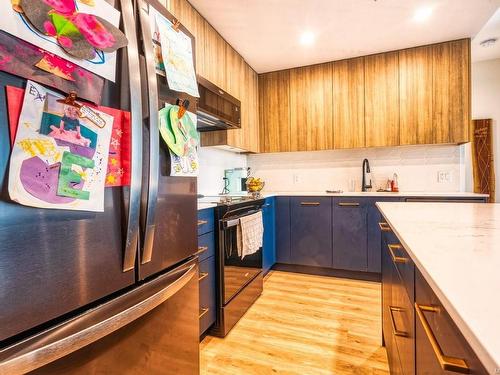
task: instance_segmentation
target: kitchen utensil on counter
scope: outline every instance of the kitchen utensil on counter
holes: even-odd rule
[[[391,182],[391,191],[394,192],[399,192],[398,181],[398,175],[395,173],[394,172],[393,179]]]

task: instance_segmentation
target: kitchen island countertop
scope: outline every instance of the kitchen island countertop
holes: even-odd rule
[[[450,203],[419,203],[379,202],[377,206],[417,267],[488,371],[494,373],[500,369],[500,302],[498,298],[498,289],[500,285],[500,204]]]

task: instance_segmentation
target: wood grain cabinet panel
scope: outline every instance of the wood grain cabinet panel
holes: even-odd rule
[[[439,44],[433,46],[433,124],[435,128],[433,143],[461,143],[470,141],[469,133],[470,121],[470,39],[466,39]]]
[[[332,63],[323,64],[298,68],[290,70],[290,118],[291,140],[291,151],[304,151],[325,150],[333,148],[332,104]]]
[[[346,148],[354,148],[365,147],[365,130],[364,105],[365,101],[364,96],[364,58],[357,58],[348,60],[338,61],[333,63],[333,140],[335,149]]]
[[[206,78],[221,88],[226,89],[226,50],[226,42],[209,23],[205,21],[204,23],[205,37],[205,41],[204,45],[205,51],[205,65],[204,69]]]
[[[433,97],[432,93],[433,81],[433,49],[429,46],[416,48],[399,51],[399,82],[400,104],[400,145],[429,144],[433,143],[433,130],[432,113]]]
[[[378,54],[365,57],[365,117],[366,139],[366,146],[371,147],[392,146],[399,145],[399,75],[398,52],[389,52],[391,53]]]
[[[258,87],[259,93],[260,140],[261,152],[286,152],[290,151],[290,114],[289,91],[289,85],[290,79],[289,70],[286,70],[259,75]]]

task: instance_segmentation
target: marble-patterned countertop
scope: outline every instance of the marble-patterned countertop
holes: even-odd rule
[[[490,373],[496,373],[500,367],[500,302],[498,295],[500,284],[500,204],[450,203],[414,203],[380,202],[376,204],[420,271],[482,362]]]

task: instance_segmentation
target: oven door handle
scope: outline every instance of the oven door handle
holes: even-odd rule
[[[240,221],[240,219],[257,213],[260,212],[262,212],[262,210],[257,210],[253,212],[252,212],[249,214],[240,216],[236,218],[232,219],[226,219],[220,220],[222,230],[239,225]]]

